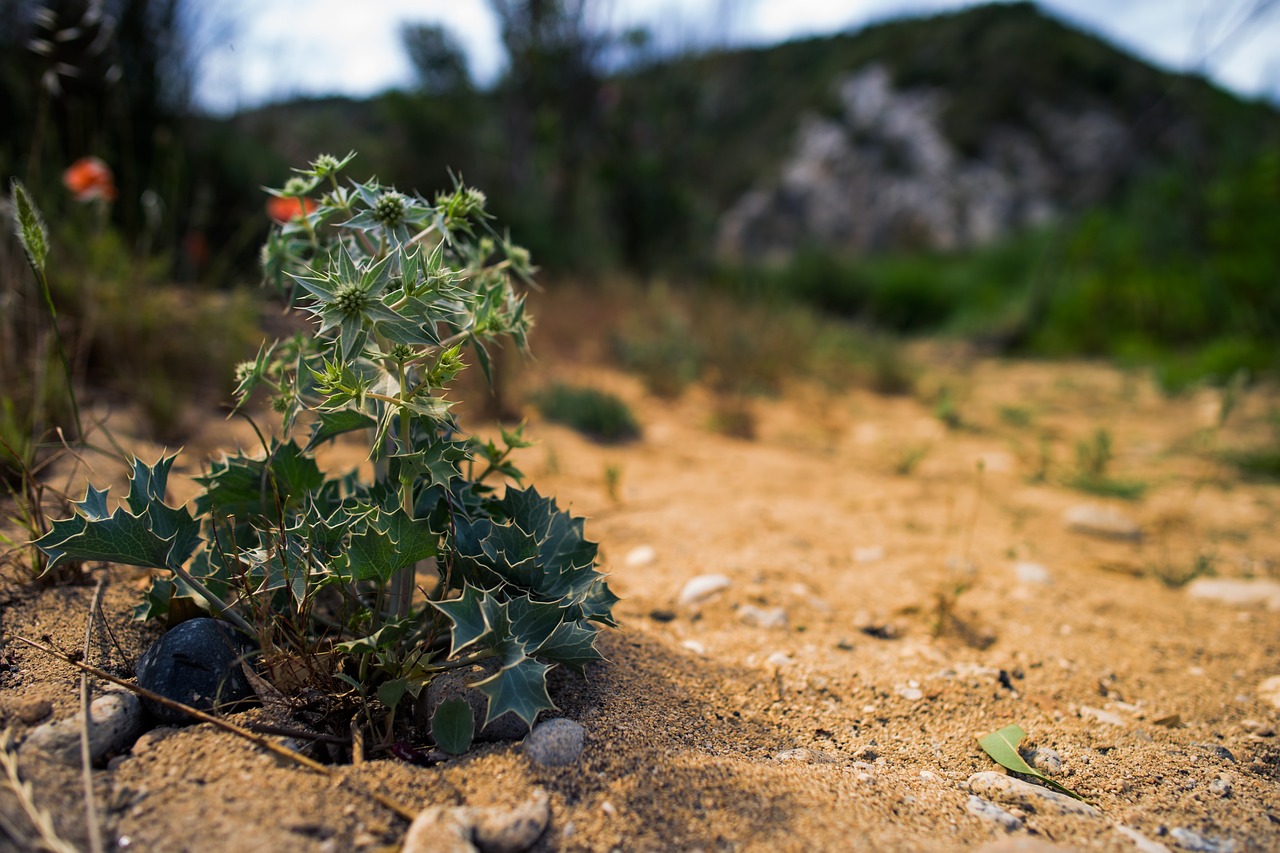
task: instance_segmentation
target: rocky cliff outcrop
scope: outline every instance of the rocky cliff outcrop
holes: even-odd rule
[[[838,85],[839,115],[806,117],[800,125],[793,153],[773,181],[750,190],[720,219],[717,247],[722,258],[744,262],[782,260],[808,245],[848,254],[890,249],[958,249],[987,243],[1013,231],[1049,221],[1068,206],[1096,201],[1130,165],[1136,149],[1128,127],[1117,115],[1101,109],[1068,112],[1043,103],[1028,110],[1025,124],[990,127],[973,154],[964,153],[946,137],[941,119],[948,102],[946,92],[924,89],[897,90],[887,69],[877,63],[844,78]]]

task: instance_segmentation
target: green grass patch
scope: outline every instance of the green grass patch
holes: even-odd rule
[[[595,440],[606,443],[621,443],[639,438],[642,432],[634,415],[624,401],[612,394],[591,388],[572,386],[556,383],[533,397],[533,404],[546,419],[569,427]]]

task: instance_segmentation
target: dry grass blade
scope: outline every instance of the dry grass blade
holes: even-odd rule
[[[40,836],[39,845],[44,849],[58,853],[78,853],[75,847],[59,837],[49,813],[36,805],[31,785],[21,779],[16,756],[12,751],[12,731],[6,728],[0,736],[0,762],[3,766],[5,774],[5,783],[16,795],[21,806]]]
[[[80,746],[83,784],[89,847],[92,853],[103,853],[104,847],[93,788],[90,741],[90,727],[91,723],[90,706],[91,691],[88,672],[82,670],[80,687],[81,713]],[[95,614],[100,610],[108,577],[105,573],[99,578],[87,616],[82,660],[89,660]]]
[[[293,751],[269,739],[228,721],[116,677],[102,670],[71,658],[48,646],[19,635],[15,639],[83,671],[124,688],[142,697],[187,714],[243,738],[281,757],[321,774],[332,778],[356,792],[369,797],[411,823],[418,813],[391,798],[376,791],[364,787],[336,773],[326,766]]]

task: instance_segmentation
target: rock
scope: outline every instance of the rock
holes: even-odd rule
[[[971,814],[998,824],[1006,830],[1011,832],[1022,828],[1024,822],[999,806],[989,801],[975,795],[970,795],[966,803],[966,810]]]
[[[1126,725],[1127,721],[1122,717],[1112,712],[1087,706],[1081,706],[1079,710],[1079,714],[1082,719],[1090,719],[1107,725],[1120,726]]]
[[[400,849],[402,853],[476,853],[478,848],[472,843],[471,829],[464,809],[456,807],[432,806],[418,814],[406,834]]]
[[[18,701],[15,706],[14,713],[24,725],[34,725],[52,714],[52,704],[48,699],[36,698]]]
[[[516,853],[532,848],[547,829],[550,819],[549,796],[540,788],[534,790],[527,802],[514,807],[458,807],[436,806],[427,808],[416,817],[405,836],[400,853]]]
[[[1091,504],[1071,507],[1064,515],[1064,524],[1072,531],[1105,538],[1124,540],[1137,540],[1141,538],[1141,530],[1137,523],[1126,516],[1109,508]]]
[[[657,608],[650,611],[649,618],[657,622],[664,623],[668,623],[673,621],[678,617],[675,611],[663,608]]]
[[[1234,853],[1241,848],[1234,839],[1212,838],[1186,828],[1172,828],[1169,833],[1178,846],[1194,853]]]
[[[1260,683],[1257,692],[1258,698],[1263,701],[1268,703],[1277,708],[1280,708],[1280,676],[1273,676]]]
[[[562,766],[570,764],[577,760],[583,749],[585,736],[585,731],[579,723],[565,718],[555,718],[537,725],[525,740],[522,751],[536,763],[545,766]]]
[[[229,624],[210,618],[197,618],[179,624],[165,634],[144,653],[138,663],[136,676],[139,685],[153,692],[203,711],[233,708],[247,703],[256,696],[241,668],[241,661],[250,648]],[[143,700],[143,706],[154,719],[165,724],[184,724],[192,721],[187,714],[150,700]]]
[[[495,674],[501,665],[495,660],[487,660],[473,666],[450,670],[436,676],[419,696],[414,709],[415,721],[422,729],[429,729],[431,720],[438,706],[449,698],[459,697],[467,701],[471,708],[476,740],[498,742],[519,740],[529,733],[529,726],[514,713],[508,712],[484,726],[488,710],[488,698],[479,690],[471,686]]]
[[[1275,734],[1275,728],[1269,724],[1250,719],[1246,719],[1240,724],[1246,731],[1261,738],[1273,737]]]
[[[924,698],[923,691],[917,687],[911,686],[906,686],[897,689],[897,694],[901,697],[909,701],[918,701]]]
[[[682,647],[691,652],[697,655],[702,656],[706,654],[706,649],[704,644],[695,640],[686,640],[681,643]]]
[[[1113,825],[1116,830],[1131,840],[1139,853],[1171,853],[1168,847],[1160,843],[1152,841],[1137,830],[1117,823]]]
[[[489,807],[468,809],[474,844],[484,853],[519,853],[533,847],[545,832],[551,818],[550,801],[547,792],[540,788],[536,788],[525,803],[514,807]]]
[[[768,608],[762,608],[747,604],[738,609],[738,615],[739,621],[751,627],[770,629],[785,629],[788,624],[788,615],[785,609],[780,607]]]
[[[1211,781],[1208,787],[1209,792],[1217,796],[1224,798],[1228,798],[1232,795],[1233,787],[1231,780],[1221,776]]]
[[[179,728],[168,726],[161,726],[142,733],[132,745],[130,752],[133,756],[139,756],[155,749],[158,744],[177,732]]]
[[[1188,595],[1194,598],[1218,602],[1235,606],[1265,606],[1270,610],[1280,610],[1280,581],[1261,579],[1197,578],[1185,587]]]
[[[1018,806],[1029,811],[1048,814],[1100,816],[1100,812],[1091,805],[1052,790],[994,771],[983,771],[969,777],[968,783],[971,790],[982,797],[1001,803]]]
[[[648,565],[655,561],[657,554],[655,549],[652,546],[644,545],[634,548],[628,552],[624,559],[624,563],[627,567],[636,568]]]
[[[1230,750],[1225,747],[1218,744],[1206,743],[1195,743],[1195,745],[1212,753],[1219,758],[1232,763],[1236,763],[1235,757]]]
[[[852,555],[855,563],[867,563],[876,562],[884,559],[886,553],[883,546],[868,546],[854,548]]]
[[[732,586],[732,580],[725,575],[717,574],[707,574],[694,577],[687,581],[680,594],[679,601],[681,605],[690,605],[702,603],[718,593]]]
[[[1048,585],[1052,583],[1052,576],[1047,568],[1037,563],[1023,561],[1015,563],[1014,568],[1015,575],[1019,583],[1031,585]]]
[[[96,765],[101,764],[107,756],[126,751],[143,729],[143,705],[134,694],[126,692],[109,692],[95,699],[90,706],[89,742],[91,762]],[[69,766],[80,766],[80,735],[82,716],[77,714],[70,718],[46,723],[34,729],[23,743],[21,749],[23,753],[39,751]]]
[[[766,667],[776,670],[787,666],[794,663],[794,658],[780,651],[770,654],[764,661]]]
[[[840,757],[826,752],[802,747],[781,751],[773,756],[773,761],[784,762],[817,763],[837,763],[841,761]]]
[[[1049,748],[1039,747],[1023,755],[1024,760],[1034,769],[1046,775],[1051,776],[1060,772],[1063,766],[1063,760],[1057,752]]]

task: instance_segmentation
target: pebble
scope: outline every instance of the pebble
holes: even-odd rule
[[[1126,540],[1137,540],[1141,538],[1141,530],[1136,522],[1115,510],[1094,504],[1072,506],[1063,516],[1064,523],[1069,530],[1103,538]]]
[[[1236,763],[1235,757],[1231,751],[1225,747],[1218,744],[1206,743],[1195,743],[1195,745],[1212,753],[1217,757],[1224,760]]]
[[[1208,787],[1209,792],[1221,798],[1229,798],[1233,790],[1232,782],[1227,778],[1221,776],[1211,781]]]
[[[707,574],[693,577],[684,585],[679,597],[680,604],[689,605],[701,603],[728,588],[732,585],[732,581],[729,577],[719,574]]]
[[[512,712],[506,713],[484,726],[488,710],[488,698],[479,690],[470,686],[496,673],[501,664],[492,660],[469,667],[447,671],[434,677],[417,701],[414,712],[417,724],[424,729],[429,729],[431,720],[437,708],[447,699],[459,697],[467,701],[471,708],[476,741],[516,741],[529,734],[529,727],[521,718]]]
[[[706,655],[706,649],[704,644],[695,640],[686,640],[681,643],[682,647],[695,654],[701,656]]]
[[[779,651],[771,654],[765,659],[765,663],[768,667],[779,669],[794,663],[794,659],[783,652]]]
[[[1052,576],[1047,568],[1037,563],[1024,561],[1015,563],[1014,570],[1018,582],[1030,585],[1048,585],[1052,583]]]
[[[489,807],[468,809],[475,845],[484,853],[518,853],[533,847],[545,832],[551,818],[550,801],[547,791],[536,787],[527,801],[515,807]]]
[[[1021,829],[1024,822],[996,804],[975,795],[970,795],[966,803],[966,810],[971,814],[998,824],[1006,830],[1011,832]]]
[[[1242,722],[1241,726],[1248,732],[1259,737],[1271,737],[1275,735],[1275,729],[1272,725],[1255,720],[1247,719]]]
[[[1212,838],[1186,828],[1173,828],[1169,833],[1178,846],[1195,853],[1235,853],[1240,847],[1234,839]]]
[[[139,658],[136,674],[139,685],[153,692],[203,711],[212,711],[216,707],[232,707],[254,697],[254,692],[241,669],[241,657],[248,649],[234,629],[226,623],[210,618],[197,618],[180,623],[165,634]],[[163,724],[185,724],[191,722],[187,714],[150,700],[143,700],[143,705],[152,717]]]
[[[785,629],[788,625],[788,614],[783,607],[761,608],[747,603],[738,610],[738,620],[747,626],[768,629]]]
[[[1280,610],[1280,581],[1260,579],[1199,578],[1186,585],[1186,593],[1193,598],[1212,601],[1237,606],[1247,606],[1264,605],[1270,610]]]
[[[1030,751],[1023,756],[1030,767],[1046,775],[1053,775],[1059,773],[1063,766],[1063,761],[1059,753],[1046,747],[1040,747]]]
[[[130,751],[133,756],[139,756],[153,750],[161,742],[178,731],[177,727],[161,726],[145,732],[134,742]]]
[[[1260,683],[1257,689],[1257,694],[1259,699],[1270,704],[1276,708],[1280,708],[1280,676],[1273,676]]]
[[[1112,712],[1087,706],[1081,706],[1079,710],[1079,714],[1082,719],[1090,719],[1107,725],[1120,726],[1126,725],[1127,721],[1122,717]]]
[[[909,701],[918,701],[924,698],[923,691],[916,687],[911,686],[898,688],[896,692],[899,696]]]
[[[853,560],[858,563],[867,563],[876,562],[884,559],[886,552],[883,546],[854,547],[853,554]]]
[[[1117,823],[1114,825],[1116,830],[1131,840],[1139,853],[1171,853],[1168,847],[1161,843],[1152,841],[1137,830]]]
[[[976,794],[1001,803],[1018,806],[1033,812],[1046,812],[1050,814],[1100,816],[1100,812],[1091,805],[1052,790],[994,771],[983,771],[968,777],[969,788]]]
[[[556,718],[544,722],[536,726],[525,740],[523,746],[523,752],[539,765],[548,766],[562,766],[570,764],[577,760],[583,749],[585,737],[585,730],[578,722],[564,718]]]
[[[636,568],[646,566],[656,561],[657,553],[653,546],[643,545],[630,550],[624,558],[624,562],[627,567]]]
[[[773,761],[784,762],[821,763],[837,763],[841,761],[840,757],[827,752],[802,747],[781,751],[773,756]]]
[[[516,853],[532,848],[545,832],[551,818],[549,796],[544,789],[535,788],[528,800],[514,807],[431,806],[418,814],[405,836],[400,853]]]
[[[92,701],[90,708],[89,745],[92,764],[100,764],[106,756],[126,751],[143,729],[143,705],[134,694],[126,692],[109,692]],[[82,717],[78,714],[70,718],[48,722],[33,729],[22,745],[20,752],[39,751],[60,762],[73,767],[80,766],[80,733]]]
[[[40,722],[52,713],[52,703],[47,699],[37,698],[22,700],[16,703],[15,714],[23,724],[32,725]]]

